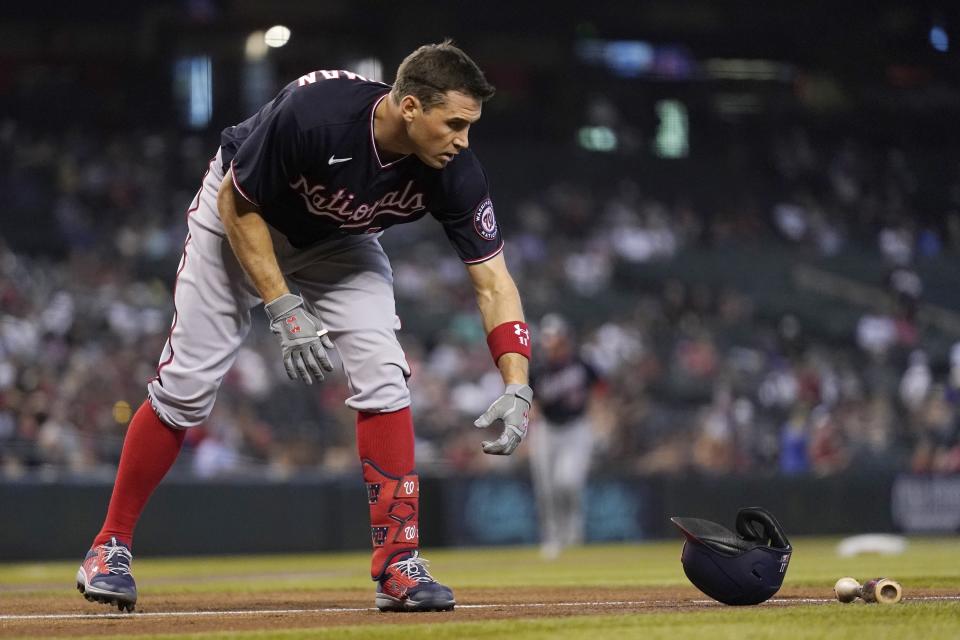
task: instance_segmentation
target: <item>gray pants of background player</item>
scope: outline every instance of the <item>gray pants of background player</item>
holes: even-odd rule
[[[542,549],[545,556],[554,557],[564,547],[582,543],[584,539],[584,495],[588,476],[593,445],[593,437],[590,423],[585,416],[559,426],[552,425],[541,417],[532,427],[529,440],[533,482],[540,521]]]
[[[148,397],[159,418],[171,426],[186,428],[201,424],[211,413],[221,381],[232,365],[251,324],[251,310],[262,301],[232,252],[217,211],[216,196],[223,177],[219,152],[212,162],[188,214],[188,232],[174,290],[175,312],[170,336],[162,352],[157,378],[148,383]],[[316,313],[329,331],[343,365],[351,393],[345,404],[354,410],[375,413],[396,411],[410,405],[410,395],[405,381],[411,373],[395,334],[400,322],[396,315],[391,266],[375,235],[345,236],[304,249],[293,248],[281,234],[271,230],[278,262],[293,291],[299,290],[308,308]],[[278,341],[276,354],[278,366],[282,358]]]

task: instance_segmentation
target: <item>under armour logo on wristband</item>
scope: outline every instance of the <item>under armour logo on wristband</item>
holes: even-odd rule
[[[529,344],[529,331],[518,323],[514,324],[514,332],[517,337],[521,345],[528,346]]]
[[[528,327],[524,321],[506,321],[493,328],[487,337],[487,342],[495,363],[499,361],[500,357],[506,353],[516,353],[530,360],[531,351],[531,341]]]

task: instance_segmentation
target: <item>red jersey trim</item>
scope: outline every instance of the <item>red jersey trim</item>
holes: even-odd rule
[[[376,144],[374,130],[374,119],[377,107],[389,94],[389,92],[379,97],[374,104],[370,116],[370,140],[373,153],[380,169],[384,169],[392,166],[410,157],[410,154],[404,156],[387,164],[383,164],[379,155]]]
[[[188,232],[184,242],[181,262],[176,274],[173,289],[172,296],[174,307],[173,321],[169,330],[167,343],[170,348],[170,354],[167,359],[158,364],[155,377],[150,380],[150,382],[156,380],[162,385],[161,375],[162,369],[170,364],[173,360],[175,353],[172,337],[173,332],[177,324],[179,315],[176,305],[176,290],[180,275],[185,267],[188,256],[187,252],[187,248],[193,236]],[[201,186],[186,213],[186,219],[189,221],[190,216],[199,208],[205,181],[209,173],[212,168],[217,156],[215,155],[208,164],[208,167],[201,180]]]
[[[258,203],[244,191],[240,184],[237,181],[235,177],[234,164],[234,160],[231,160],[230,170],[231,176],[231,180],[239,193],[240,193],[242,197],[252,204],[259,208],[260,204]]]
[[[483,257],[477,259],[471,260],[462,260],[466,264],[478,264],[486,261],[495,257],[503,251],[504,247],[504,242],[505,241],[501,240],[500,246],[493,252]]]

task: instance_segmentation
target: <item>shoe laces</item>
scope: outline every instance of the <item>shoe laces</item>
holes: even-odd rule
[[[419,583],[424,583],[435,582],[435,579],[429,574],[428,569],[429,561],[426,560],[419,556],[419,552],[414,552],[411,556],[403,560],[393,563],[392,566],[409,578],[415,580]]]
[[[130,575],[130,564],[132,561],[132,553],[124,546],[118,543],[115,537],[108,542],[101,545],[106,552],[104,559],[110,574],[123,575]]]

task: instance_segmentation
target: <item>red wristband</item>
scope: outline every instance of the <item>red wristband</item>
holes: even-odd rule
[[[500,357],[506,353],[517,353],[529,359],[531,358],[531,349],[528,325],[522,321],[510,321],[499,325],[493,329],[487,337],[487,342],[495,364],[499,361]]]

